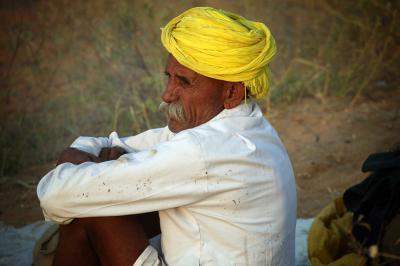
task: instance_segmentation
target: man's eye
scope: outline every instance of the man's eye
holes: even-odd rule
[[[191,84],[190,83],[187,79],[180,77],[178,77],[178,79],[181,85],[187,86]]]

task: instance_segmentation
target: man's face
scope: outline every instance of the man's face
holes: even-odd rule
[[[211,119],[224,109],[224,93],[223,91],[224,81],[222,81],[206,77],[191,70],[182,65],[171,55],[168,60],[166,70],[166,74],[168,77],[168,83],[162,97],[163,101],[169,105],[164,105],[163,109],[169,110],[168,126],[171,131],[176,133],[186,129],[195,127],[204,123]]]

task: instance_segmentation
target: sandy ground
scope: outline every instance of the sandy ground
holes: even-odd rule
[[[298,217],[311,217],[318,213],[321,208],[334,198],[341,195],[345,189],[365,178],[367,174],[361,172],[361,165],[370,153],[389,150],[400,143],[400,90],[387,92],[377,92],[368,97],[359,97],[356,101],[346,98],[323,97],[319,98],[306,98],[291,104],[282,104],[272,105],[266,115],[269,120],[276,128],[285,144],[292,161],[296,176],[298,196]],[[42,219],[41,211],[37,200],[35,187],[39,179],[52,168],[54,164],[48,164],[30,168],[15,176],[0,178],[0,220],[9,225],[20,226]]]

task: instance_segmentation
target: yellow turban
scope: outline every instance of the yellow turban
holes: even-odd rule
[[[264,23],[250,21],[236,14],[208,7],[196,7],[186,11],[172,20],[162,29],[161,40],[164,46],[177,60],[181,64],[205,76],[221,80],[236,82],[242,82],[252,97],[259,98],[267,94],[270,84],[270,73],[268,64],[276,53],[276,47],[275,40]]]

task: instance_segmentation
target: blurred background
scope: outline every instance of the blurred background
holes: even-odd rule
[[[0,0],[0,126],[0,220],[17,225],[21,225],[42,218],[35,194],[35,187],[39,179],[53,167],[58,153],[80,135],[106,136],[112,131],[118,131],[120,135],[132,135],[148,129],[164,125],[164,118],[158,111],[160,96],[165,86],[164,67],[167,55],[160,43],[160,27],[188,8],[196,6],[211,6],[238,13],[250,19],[267,23],[278,43],[278,53],[272,64],[273,85],[269,97],[259,101],[267,117],[279,131],[293,161],[297,179],[299,196],[299,216],[308,217],[313,215],[333,197],[338,195],[349,185],[361,179],[360,166],[369,153],[389,149],[400,141],[399,44],[400,40],[399,19],[400,2],[395,0],[355,0],[351,1],[331,0],[254,0],[238,1],[176,0],[66,1]]]

